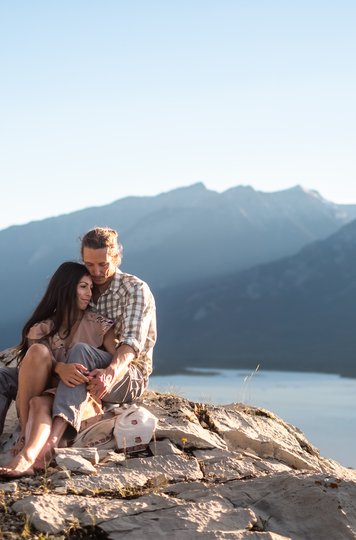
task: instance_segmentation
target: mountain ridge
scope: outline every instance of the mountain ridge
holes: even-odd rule
[[[79,260],[80,236],[94,226],[109,226],[118,230],[124,247],[123,270],[137,275],[149,283],[157,299],[159,321],[172,321],[173,329],[164,324],[165,332],[160,331],[157,349],[158,367],[163,365],[163,350],[170,359],[176,336],[172,334],[177,323],[170,315],[177,310],[179,303],[165,301],[175,297],[175,290],[183,290],[193,303],[199,285],[209,279],[219,283],[229,273],[237,273],[296,253],[308,244],[333,234],[356,216],[356,205],[343,206],[326,201],[320,195],[299,186],[273,193],[258,192],[249,186],[237,186],[221,193],[208,190],[201,182],[152,197],[130,197],[117,200],[107,205],[88,208],[67,214],[8,228],[0,232],[0,248],[4,261],[0,268],[0,280],[3,285],[0,309],[0,347],[5,348],[18,342],[21,328],[34,306],[38,302],[51,274],[63,260]],[[244,343],[245,352],[250,346],[253,363],[257,355],[255,337],[242,323],[239,340]],[[202,325],[207,307],[203,309],[197,308],[196,316]],[[212,338],[203,333],[199,336],[202,341],[197,351],[204,350],[206,340]],[[194,360],[186,350],[184,363],[199,361],[199,354]],[[246,304],[246,318],[250,317],[251,304]],[[267,355],[269,343],[265,343]],[[250,287],[251,294],[257,291]],[[232,337],[236,328],[231,328]],[[287,304],[284,309],[291,310]]]
[[[263,369],[296,370],[337,373],[347,376],[356,377],[355,355],[356,345],[355,333],[356,277],[356,219],[326,239],[315,242],[303,248],[295,255],[239,272],[225,275],[221,280],[209,279],[202,283],[190,283],[184,294],[183,287],[160,294],[161,309],[167,315],[160,322],[161,339],[158,350],[158,370],[165,371],[189,367],[194,358],[194,367],[213,367],[219,357],[219,367],[232,368],[255,368],[258,363]],[[168,369],[165,359],[169,356],[170,362]],[[181,339],[189,331],[189,339]],[[174,310],[167,309],[167,305],[174,305]]]

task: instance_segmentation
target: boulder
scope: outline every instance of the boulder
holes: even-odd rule
[[[0,485],[9,501],[9,514],[26,516],[35,530],[45,534],[60,535],[71,527],[81,530],[83,538],[88,531],[96,537],[131,540],[164,538],[193,540],[197,539],[296,540],[354,539],[356,535],[356,472],[320,455],[318,450],[305,437],[301,431],[268,411],[241,404],[218,406],[192,402],[176,396],[147,392],[139,402],[160,419],[155,436],[147,450],[135,455],[106,452],[98,463],[95,451],[86,455],[93,462],[87,470],[73,468],[60,473],[57,468],[47,473],[46,489],[40,492],[42,478],[39,474],[30,481],[16,480],[17,490],[7,481]],[[65,459],[79,459],[78,449],[71,456],[69,451]]]

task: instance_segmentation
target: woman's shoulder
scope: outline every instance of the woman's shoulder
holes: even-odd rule
[[[51,319],[47,319],[43,321],[41,321],[33,325],[28,332],[27,337],[27,338],[32,339],[41,339],[45,336],[52,330],[53,326],[53,322]]]

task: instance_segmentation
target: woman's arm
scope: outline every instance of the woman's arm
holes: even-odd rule
[[[105,335],[104,334],[103,345],[104,349],[111,354],[114,355],[116,351],[115,346],[117,342],[116,341],[115,336],[114,327],[111,327]]]

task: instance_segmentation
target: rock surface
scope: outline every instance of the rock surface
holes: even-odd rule
[[[157,431],[147,450],[134,456],[99,450],[100,461],[88,453],[62,449],[57,454],[57,466],[48,470],[45,475],[11,481],[4,479],[0,484],[8,514],[18,517],[28,516],[34,534],[38,531],[56,538],[76,538],[86,537],[135,540],[163,538],[192,540],[199,539],[343,540],[356,538],[356,470],[344,468],[334,461],[321,457],[317,449],[308,442],[301,431],[267,411],[242,404],[219,406],[194,403],[179,397],[149,392],[139,401],[159,418]]]

